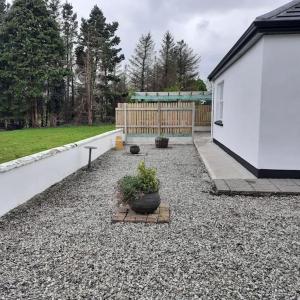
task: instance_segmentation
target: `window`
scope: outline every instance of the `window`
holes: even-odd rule
[[[224,93],[224,81],[217,85],[216,94],[216,120],[218,124],[217,125],[221,125],[223,120],[223,113],[224,101],[223,97]]]

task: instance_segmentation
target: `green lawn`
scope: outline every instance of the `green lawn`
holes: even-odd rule
[[[69,127],[49,128],[27,129],[12,131],[4,131],[0,132],[0,164],[12,160],[32,154],[36,153],[56,147],[75,142],[115,129],[115,125],[103,125],[99,126],[75,126]]]

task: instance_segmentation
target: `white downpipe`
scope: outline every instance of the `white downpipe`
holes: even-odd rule
[[[215,91],[215,86],[213,81],[212,84],[212,102],[211,117],[211,139],[212,141],[214,134],[213,135],[214,131],[213,133],[214,125],[214,119],[215,103],[215,97],[214,99]]]

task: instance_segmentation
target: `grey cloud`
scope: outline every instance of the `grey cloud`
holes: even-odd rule
[[[118,33],[121,38],[121,46],[126,57],[129,58],[133,52],[136,43],[141,34],[146,33],[150,31],[153,35],[158,51],[162,36],[168,29],[172,32],[177,40],[184,39],[202,58],[200,68],[201,77],[206,77],[209,73],[251,23],[255,17],[276,8],[281,5],[285,4],[288,0],[67,0],[74,5],[74,9],[78,12],[79,17],[88,17],[92,7],[97,4],[103,11],[109,21],[118,21],[120,25]]]

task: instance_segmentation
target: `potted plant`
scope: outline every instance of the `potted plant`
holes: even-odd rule
[[[155,142],[156,148],[168,148],[168,146],[169,138],[167,138],[161,135],[161,136],[155,138]]]
[[[137,213],[144,214],[151,214],[158,208],[160,204],[159,185],[159,181],[156,175],[156,170],[153,168],[147,168],[144,161],[141,161],[138,167],[138,172],[136,176],[126,176],[121,179],[118,183],[118,188],[121,199],[122,202],[129,205],[131,209]]]
[[[131,147],[130,145],[130,150],[131,154],[135,154],[133,155],[139,154],[140,150],[140,147],[137,145],[132,145]]]

